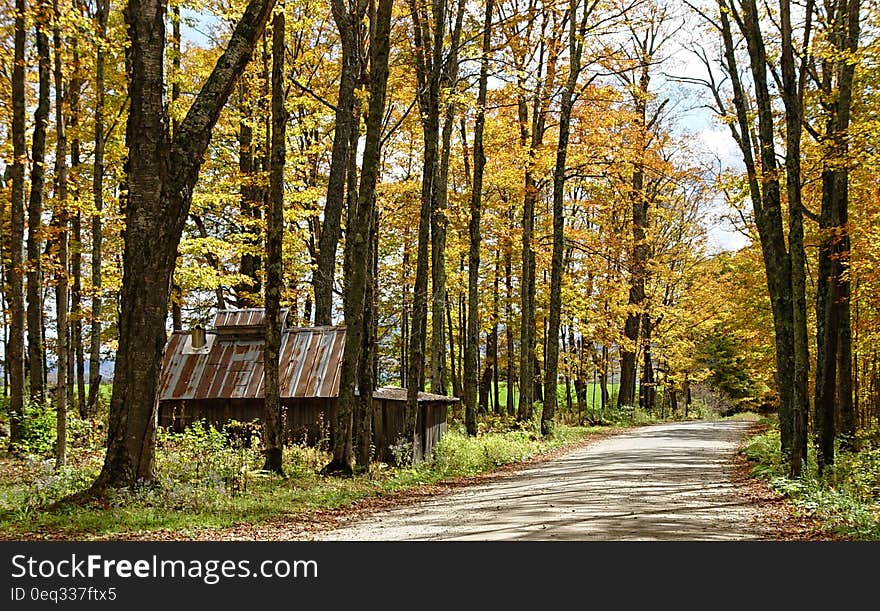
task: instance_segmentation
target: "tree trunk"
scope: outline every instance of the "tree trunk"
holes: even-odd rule
[[[385,104],[390,44],[390,26],[393,0],[379,0],[370,48],[370,97],[366,127],[366,135],[356,209],[348,211],[348,234],[346,239],[344,269],[346,273],[344,297],[344,306],[347,331],[340,378],[340,386],[336,410],[336,430],[338,434],[334,437],[332,461],[325,467],[325,472],[348,474],[352,473],[352,416],[356,403],[355,390],[361,353],[364,346],[364,313],[366,304],[369,269],[372,263],[370,233],[374,218],[375,193],[381,164],[381,133]],[[367,396],[365,408],[371,414],[371,388],[362,388],[359,393]]]
[[[521,319],[520,324],[520,369],[519,374],[520,390],[517,419],[521,421],[531,421],[534,402],[540,388],[536,354],[535,283],[536,259],[532,244],[535,221],[535,208],[539,195],[539,189],[535,176],[535,162],[537,153],[543,143],[549,102],[554,83],[559,41],[553,36],[548,36],[549,49],[547,54],[546,73],[542,76],[544,43],[542,42],[538,62],[537,86],[533,97],[531,124],[529,120],[524,77],[519,76],[518,119],[520,131],[520,144],[524,149],[528,140],[524,185],[522,229]]]
[[[465,380],[465,414],[467,434],[475,437],[477,433],[477,409],[479,374],[478,364],[479,338],[479,278],[481,233],[480,224],[484,168],[486,163],[483,140],[485,124],[485,108],[487,96],[488,66],[491,41],[491,31],[493,0],[487,0],[485,9],[478,96],[473,151],[473,180],[470,204],[468,272],[468,304],[467,337],[464,374]]]
[[[568,13],[569,23],[569,74],[562,96],[555,169],[553,176],[553,245],[551,265],[550,299],[545,361],[544,398],[541,422],[541,435],[551,435],[557,404],[557,388],[560,333],[565,218],[564,214],[565,176],[567,156],[570,134],[571,113],[575,99],[577,84],[581,69],[581,57],[586,26],[591,10],[588,6],[584,7],[580,24],[578,20],[577,11],[580,1],[570,0]]]
[[[802,199],[801,194],[801,139],[803,111],[803,84],[804,72],[797,74],[795,65],[789,0],[780,0],[780,18],[782,34],[782,49],[781,60],[783,84],[782,96],[786,111],[786,150],[785,161],[787,194],[789,202],[789,247],[791,263],[792,318],[794,345],[794,364],[791,413],[792,419],[792,455],[791,470],[793,475],[798,475],[807,458],[807,427],[809,407],[808,385],[809,381],[809,358],[806,312],[806,282]],[[812,2],[808,2],[807,10],[812,12]],[[808,19],[806,28],[808,37],[810,24]]]
[[[46,129],[49,118],[50,96],[50,57],[48,33],[51,16],[51,5],[45,0],[39,0],[37,7],[36,26],[36,41],[39,79],[38,104],[34,114],[34,125],[32,143],[31,189],[28,207],[28,224],[27,257],[28,261],[27,284],[28,367],[29,373],[30,396],[33,401],[42,401],[44,397],[44,364],[42,328],[43,318],[41,292],[43,279],[40,255],[42,239],[42,216],[45,187],[45,157]]]
[[[401,270],[401,290],[400,294],[401,302],[401,330],[400,353],[400,381],[401,387],[407,388],[407,376],[409,364],[408,355],[408,349],[410,338],[410,322],[408,296],[408,273],[410,261],[410,227],[408,223],[404,228],[403,235],[403,248]]]
[[[649,313],[645,312],[642,318],[641,327],[641,333],[643,349],[643,364],[641,372],[639,399],[639,404],[641,408],[649,412],[654,411],[656,394],[655,385],[656,384],[654,371],[651,341],[653,328]]]
[[[838,372],[838,390],[840,421],[840,430],[839,435],[841,451],[857,451],[856,440],[857,418],[857,410],[854,401],[854,385],[852,342],[850,312],[850,302],[849,281],[846,277],[841,282],[841,311],[839,325],[837,374]],[[844,247],[848,255],[849,250],[848,235]]]
[[[800,454],[796,449],[794,440],[797,434],[794,404],[795,341],[792,286],[792,261],[786,248],[782,222],[780,189],[771,98],[768,87],[766,54],[761,33],[755,0],[745,0],[741,17],[726,0],[718,0],[720,10],[719,15],[724,47],[724,57],[734,95],[733,99],[736,121],[729,123],[730,130],[742,153],[747,175],[749,190],[760,240],[773,318],[776,354],[776,384],[779,397],[779,415],[782,451],[789,462],[792,472],[797,471]],[[761,170],[759,173],[752,145],[751,117],[754,111],[747,103],[748,96],[740,78],[730,20],[732,13],[746,40],[757,111],[758,127],[756,143],[759,147]]]
[[[173,139],[169,138],[169,127],[164,102],[164,31],[165,3],[161,0],[129,0],[125,14],[129,32],[129,110],[126,137],[129,153],[126,179],[128,188],[119,328],[119,340],[109,418],[108,446],[102,471],[88,494],[102,494],[107,487],[130,486],[153,479],[158,383],[165,338],[165,324],[171,280],[178,246],[191,202],[191,196],[214,125],[268,20],[275,0],[251,0],[237,24],[226,48],[198,94]]]
[[[444,320],[446,292],[446,265],[445,260],[447,221],[445,212],[447,205],[447,193],[451,138],[453,130],[456,107],[454,96],[458,78],[458,52],[465,9],[465,0],[459,0],[451,40],[449,54],[444,63],[441,87],[447,91],[446,110],[442,129],[440,161],[437,176],[433,186],[434,212],[431,217],[431,231],[432,253],[431,257],[432,289],[431,387],[431,393],[444,395],[448,393],[445,347]]]
[[[11,88],[12,100],[12,135],[13,153],[10,221],[8,281],[8,293],[10,324],[7,361],[10,368],[10,448],[14,447],[22,439],[21,419],[23,415],[25,384],[24,350],[25,316],[23,276],[24,217],[25,197],[26,130],[25,119],[26,104],[25,93],[25,59],[26,27],[25,22],[26,0],[15,0],[14,39],[14,57]]]
[[[93,200],[95,209],[91,224],[92,241],[91,262],[91,281],[92,287],[89,374],[89,392],[87,413],[92,417],[96,413],[101,379],[100,364],[102,301],[102,218],[103,204],[104,150],[105,146],[104,125],[105,89],[104,91],[105,57],[104,45],[107,35],[107,22],[109,10],[109,0],[96,0],[96,18],[99,41],[97,45],[95,69],[94,153],[93,170]]]
[[[603,345],[602,350],[601,372],[600,379],[601,403],[601,409],[603,413],[610,405],[610,394],[608,386],[608,369],[609,355],[607,346]]]
[[[642,159],[636,162],[632,174],[630,196],[632,203],[632,234],[633,240],[631,264],[631,279],[628,298],[628,311],[624,329],[627,345],[621,349],[620,382],[617,406],[631,406],[635,404],[636,378],[636,359],[643,315],[642,309],[645,299],[645,290],[649,249],[646,232],[648,227],[648,204],[645,193],[643,161],[645,153],[644,134],[647,125],[646,108],[649,82],[649,64],[643,64],[641,68],[641,77],[639,81],[639,89],[635,96],[635,112],[642,141],[638,145]]]
[[[373,211],[370,227],[368,248],[369,252],[369,264],[366,270],[366,283],[362,322],[363,330],[361,351],[358,368],[358,388],[362,389],[359,393],[354,421],[355,433],[355,458],[357,466],[368,470],[371,457],[372,425],[374,415],[373,392],[376,388],[374,360],[376,356],[375,315],[375,307],[376,281],[378,269],[378,212],[373,205]]]
[[[454,326],[452,320],[452,310],[447,291],[447,296],[445,302],[448,335],[449,341],[449,358],[452,387],[453,396],[462,397],[462,387],[459,378],[456,358]]]
[[[72,219],[72,236],[71,269],[72,281],[70,293],[71,303],[71,335],[70,342],[74,363],[77,404],[78,413],[81,419],[86,419],[88,415],[85,391],[85,372],[83,338],[82,277],[82,216],[79,198],[79,181],[75,180],[73,186],[75,206],[75,213]],[[67,121],[73,136],[70,145],[70,168],[78,180],[81,165],[80,142],[78,135],[81,91],[82,84],[78,37],[74,35],[71,39],[72,58],[73,58],[72,74],[69,84],[69,115]],[[56,71],[60,73],[60,56],[56,60]],[[76,2],[76,9],[81,12],[83,8]],[[69,380],[72,389],[74,380]],[[56,23],[56,34],[59,29]]]
[[[315,325],[332,325],[332,307],[336,252],[341,233],[341,216],[345,201],[345,190],[352,130],[354,126],[353,115],[357,77],[361,69],[359,30],[367,2],[346,3],[342,0],[331,0],[331,11],[340,35],[342,52],[339,91],[336,108],[334,136],[323,221],[319,243],[318,261],[313,280],[315,295]]]
[[[508,416],[514,416],[516,412],[514,397],[515,381],[515,360],[513,318],[512,260],[512,244],[508,241],[505,253],[505,279],[506,317],[505,328],[507,348],[506,354],[507,358],[506,381],[506,412]]]
[[[819,251],[819,276],[817,284],[817,364],[814,417],[817,449],[817,460],[820,473],[834,462],[834,448],[836,436],[835,413],[840,413],[842,445],[848,450],[854,447],[855,419],[853,415],[849,278],[845,271],[849,255],[848,217],[849,167],[838,162],[849,158],[848,136],[855,64],[847,59],[858,50],[860,0],[837,0],[829,5],[829,39],[841,58],[822,61],[821,89],[829,101],[825,107],[827,112],[824,138],[831,152],[822,172],[822,206],[820,218],[821,241]]]
[[[407,403],[405,411],[404,426],[407,433],[413,431],[413,461],[419,461],[422,457],[423,442],[419,433],[420,427],[417,395],[424,387],[426,351],[428,280],[428,246],[432,217],[435,212],[434,184],[438,174],[439,158],[439,109],[446,16],[446,0],[432,0],[431,19],[424,8],[417,5],[416,0],[409,0],[410,11],[414,27],[414,51],[424,138],[424,146],[416,271],[409,355],[409,372],[407,376]]]
[[[487,342],[487,358],[492,361],[493,401],[494,411],[501,416],[503,413],[500,403],[499,374],[499,341],[500,299],[499,292],[500,270],[500,252],[496,247],[495,256],[495,267],[494,274],[492,327],[490,332],[491,342]]]
[[[264,361],[265,373],[264,434],[265,470],[283,475],[283,452],[282,409],[280,401],[279,356],[281,341],[281,288],[283,280],[283,266],[282,247],[284,227],[284,174],[286,151],[286,130],[287,112],[285,108],[284,73],[285,31],[284,9],[275,12],[272,27],[272,87],[271,108],[272,116],[269,199],[267,213],[265,311],[265,344]]]
[[[68,373],[69,356],[68,313],[69,286],[68,271],[69,255],[68,248],[69,226],[69,214],[67,208],[67,144],[63,106],[63,77],[61,63],[62,43],[60,29],[58,23],[61,16],[57,0],[53,0],[52,6],[55,24],[53,30],[56,140],[54,172],[54,190],[58,233],[57,238],[56,304],[57,338],[56,350],[57,362],[57,377],[55,401],[57,414],[56,429],[55,468],[58,469],[66,464],[67,440],[67,414],[69,378]]]
[[[173,6],[172,11],[172,42],[171,101],[172,106],[176,106],[180,94],[181,50],[180,15],[179,6]],[[174,279],[172,274],[171,304],[172,316],[172,331],[181,331],[183,327],[182,322],[182,309],[185,298],[183,289]],[[178,119],[171,119],[171,138],[175,135],[178,128]]]

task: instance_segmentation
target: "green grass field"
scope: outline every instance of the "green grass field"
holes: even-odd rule
[[[584,411],[598,415],[601,410],[601,385],[589,382],[586,389],[586,401],[583,407]],[[561,383],[557,385],[557,403],[561,410],[567,409],[568,396],[565,385]],[[499,402],[502,407],[507,405],[508,388],[506,382],[499,382]],[[615,405],[619,384],[608,384],[608,389],[610,396],[610,404]],[[572,410],[577,411],[577,404],[574,394],[575,390],[573,384],[570,388],[572,405]],[[518,406],[519,390],[515,387],[512,392],[514,406]],[[494,412],[493,404],[494,398],[494,385],[490,393],[490,406]]]

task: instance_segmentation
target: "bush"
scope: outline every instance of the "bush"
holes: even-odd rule
[[[21,452],[42,455],[50,455],[54,451],[56,439],[56,429],[57,421],[56,412],[48,402],[42,403],[26,399],[20,424],[21,440],[16,449]]]
[[[766,433],[754,436],[747,440],[744,450],[744,455],[750,462],[755,463],[752,469],[752,475],[766,478],[783,475],[783,468],[779,430],[772,430]]]
[[[745,457],[753,463],[752,474],[767,479],[773,488],[789,497],[794,505],[802,512],[817,517],[827,529],[858,539],[880,540],[880,448],[875,447],[868,441],[871,431],[863,437],[862,450],[854,453],[837,453],[835,465],[828,469],[821,478],[817,474],[813,454],[807,472],[799,479],[791,479],[787,476],[781,453],[778,429],[772,429],[766,433],[749,438],[744,448]]]
[[[624,405],[607,408],[603,414],[602,422],[611,424],[617,426],[628,426],[649,424],[654,423],[659,421],[656,415],[648,412],[641,407],[635,406]]]
[[[432,458],[432,467],[445,475],[473,475],[487,471],[495,467],[531,457],[539,450],[539,444],[525,431],[512,431],[504,433],[494,433],[472,438],[458,431],[449,431],[435,447]]]
[[[212,494],[236,496],[246,492],[250,472],[259,469],[261,462],[259,443],[250,438],[244,439],[240,436],[242,427],[234,426],[235,433],[231,434],[197,421],[180,434],[160,429],[157,439],[157,486],[165,497],[164,502],[169,502],[178,507],[190,507],[197,510],[202,508],[205,502],[212,502]]]

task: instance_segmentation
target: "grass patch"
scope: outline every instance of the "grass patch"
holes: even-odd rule
[[[782,459],[778,429],[772,428],[766,432],[750,438],[743,449],[746,457],[752,464],[752,475],[768,481],[773,488],[786,495],[800,512],[818,518],[827,530],[858,540],[880,541],[880,429],[859,432],[859,451],[855,453],[837,453],[834,468],[827,469],[823,477],[818,476],[814,456],[811,451],[806,474],[797,480],[787,477]]]
[[[601,397],[601,387],[600,383],[586,382],[586,399],[582,406],[582,410],[592,418],[598,418],[602,414]],[[571,414],[577,414],[577,401],[574,395],[575,390],[572,382],[567,390],[564,383],[560,382],[557,386],[557,405],[560,412],[568,412],[567,406],[570,397],[572,405]],[[518,407],[519,395],[519,387],[509,388],[506,382],[500,380],[498,389],[499,395],[499,403],[504,409],[507,404],[508,393],[512,394],[513,405]],[[613,406],[616,402],[619,384],[609,382],[607,386],[609,394],[609,404]],[[496,411],[494,404],[494,385],[489,395],[490,407],[491,411]]]

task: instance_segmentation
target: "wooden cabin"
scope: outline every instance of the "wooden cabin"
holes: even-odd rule
[[[264,400],[264,369],[263,365],[264,309],[243,309],[217,312],[211,329],[196,327],[190,331],[174,331],[166,347],[160,381],[159,408],[159,425],[178,431],[199,420],[218,427],[230,421],[248,422],[262,419]],[[317,445],[329,440],[329,422],[335,415],[346,330],[341,326],[305,327],[288,327],[285,309],[279,323],[282,329],[279,357],[279,377],[284,433],[287,441]],[[393,446],[404,436],[404,410],[406,402],[406,389],[385,387],[373,391],[373,420],[374,444],[380,459],[389,457]],[[446,431],[448,407],[458,402],[457,398],[419,392],[415,456],[417,460],[428,455]]]

